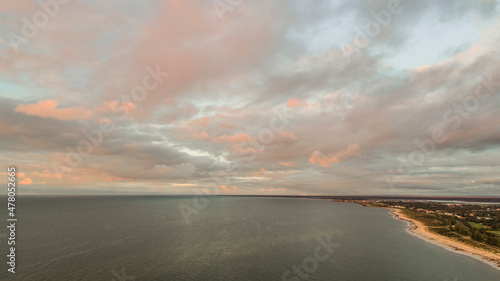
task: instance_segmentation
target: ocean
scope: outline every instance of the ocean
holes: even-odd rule
[[[18,196],[16,234],[16,274],[7,272],[7,241],[8,235],[6,198],[2,197],[0,202],[5,226],[0,229],[0,280],[52,280],[104,280],[108,281],[141,280],[330,280],[423,281],[427,280],[452,281],[500,281],[500,271],[473,258],[455,253],[421,240],[407,232],[407,223],[393,218],[387,210],[315,199],[231,197],[211,197],[201,201],[194,197],[142,196],[94,196],[76,197],[62,196],[52,197]]]

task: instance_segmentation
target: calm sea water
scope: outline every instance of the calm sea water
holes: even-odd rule
[[[193,205],[193,197],[18,197],[17,260],[16,274],[6,273],[6,227],[0,228],[0,280],[93,280],[266,280],[282,280],[283,273],[290,271],[287,280],[375,280],[384,281],[399,280],[500,281],[500,271],[469,257],[453,253],[406,233],[407,223],[394,219],[386,210],[321,200],[265,198],[218,197],[209,199],[209,205],[190,218],[194,221],[187,225],[179,210],[179,204]],[[323,244],[328,242],[328,236],[334,252],[329,253]],[[4,196],[1,203],[3,218],[7,217]],[[301,272],[294,273],[293,266]]]

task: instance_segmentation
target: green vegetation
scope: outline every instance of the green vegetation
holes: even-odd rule
[[[498,237],[500,231],[484,231],[489,228],[482,224],[459,219],[455,216],[451,216],[438,214],[431,214],[419,211],[404,208],[403,213],[410,218],[420,221],[427,226],[429,231],[455,239],[463,243],[494,251],[495,252],[500,252],[500,237]]]
[[[494,234],[498,236],[500,236],[500,231],[486,231],[486,232]]]
[[[417,212],[412,210],[406,209],[405,208],[402,212],[408,217],[422,222],[423,223],[427,226],[434,227],[439,227],[446,226],[447,224],[447,220],[439,217],[434,214],[429,214],[421,212]]]
[[[474,228],[479,229],[483,229],[488,228],[481,223],[469,222],[467,223]]]

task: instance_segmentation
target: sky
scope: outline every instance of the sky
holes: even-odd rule
[[[7,167],[16,166],[20,194],[216,194],[311,195],[436,195],[483,196],[500,195],[500,2],[491,0],[423,1],[400,0],[298,1],[289,0],[141,1],[52,0],[36,1],[0,1],[0,163],[4,169],[0,174],[7,179]]]

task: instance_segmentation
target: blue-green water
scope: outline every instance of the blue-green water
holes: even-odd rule
[[[487,281],[500,280],[500,271],[475,259],[448,251],[408,234],[406,223],[395,219],[385,210],[322,200],[266,198],[220,197],[209,198],[209,205],[191,217],[192,222],[187,225],[179,210],[179,204],[193,205],[192,197],[25,197],[18,197],[17,256],[16,274],[7,273],[6,227],[0,228],[0,280],[117,280],[282,280],[283,273],[289,272],[285,280],[378,280],[383,281],[402,280],[417,281],[434,280]],[[4,196],[0,205],[6,211]],[[294,273],[293,265],[301,272]]]

